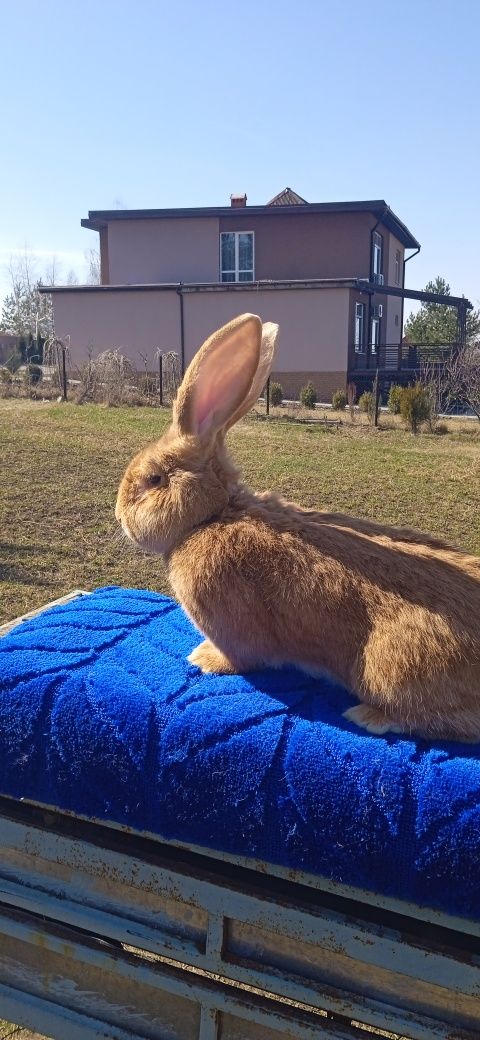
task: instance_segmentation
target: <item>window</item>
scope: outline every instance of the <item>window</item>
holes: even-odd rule
[[[370,344],[372,356],[376,354],[378,349],[380,338],[380,317],[372,317],[371,322],[371,331]]]
[[[356,353],[362,353],[364,350],[364,335],[365,313],[365,303],[355,303],[355,333],[354,344]]]
[[[249,282],[254,280],[254,232],[225,232],[220,235],[220,273],[222,282]]]
[[[396,250],[395,255],[394,276],[396,285],[401,285],[401,277],[400,273],[401,269],[401,255],[400,250]]]
[[[373,251],[372,258],[372,266],[373,280],[380,280],[382,273],[383,249],[383,238],[378,232],[374,232],[372,246]]]

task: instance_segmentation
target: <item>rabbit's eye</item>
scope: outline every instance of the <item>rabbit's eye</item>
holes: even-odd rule
[[[167,483],[167,477],[165,473],[152,473],[146,477],[146,482],[149,487],[165,487]]]

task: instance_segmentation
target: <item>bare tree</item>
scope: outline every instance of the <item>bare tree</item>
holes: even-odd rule
[[[356,386],[353,382],[349,382],[347,386],[347,400],[350,416],[352,423],[355,421],[355,405],[357,390]]]
[[[87,266],[87,278],[88,284],[101,284],[101,265],[100,252],[96,248],[91,248],[85,251],[85,259]]]
[[[435,432],[441,414],[444,410],[449,397],[448,388],[448,374],[446,368],[434,362],[426,361],[421,364],[419,378],[419,382],[423,388],[428,405],[428,414],[427,421],[428,427],[431,433]]]
[[[39,277],[36,263],[31,253],[26,248],[22,253],[11,258],[7,267],[11,289],[5,298],[0,319],[0,330],[19,336],[30,344],[36,343],[38,348],[39,341],[47,338],[53,331],[53,310],[50,296],[41,294],[39,288],[42,281]],[[51,270],[46,278],[53,276]],[[47,284],[53,284],[50,280]]]
[[[54,286],[64,282],[67,285],[78,285],[78,277],[74,269],[70,268],[65,277],[62,266],[59,262],[57,257],[54,254],[43,272],[41,278],[41,283],[46,286]]]
[[[447,380],[448,396],[451,403],[460,403],[469,408],[480,421],[480,341],[467,345],[451,358],[447,366],[446,374]]]
[[[164,352],[158,351],[156,357],[161,353],[163,358],[163,368],[164,390],[166,395],[173,401],[181,381],[180,370],[180,362],[178,354],[173,351]]]
[[[53,254],[41,277],[42,284],[52,286],[58,284],[60,277],[60,271],[57,256]]]

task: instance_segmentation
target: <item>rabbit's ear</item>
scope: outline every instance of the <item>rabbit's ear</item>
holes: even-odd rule
[[[215,434],[233,421],[231,417],[236,414],[251,390],[260,361],[262,326],[259,316],[247,314],[238,317],[212,335],[202,346],[190,364],[178,392],[174,410],[174,421],[182,434],[199,436]]]
[[[271,322],[262,325],[262,336],[260,350],[260,360],[252,383],[249,392],[238,409],[226,422],[225,429],[227,430],[252,408],[258,399],[265,385],[271,370],[274,358],[279,326]]]

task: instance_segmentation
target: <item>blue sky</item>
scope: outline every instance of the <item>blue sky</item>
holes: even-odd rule
[[[423,245],[420,255],[407,266],[409,287],[420,288],[437,273],[446,276],[453,291],[480,303],[479,153],[480,149],[480,4],[475,0],[398,0],[375,5],[319,0],[244,0],[240,3],[134,0],[0,0],[0,35],[2,39],[2,159],[0,165],[0,298],[9,287],[5,267],[11,255],[28,247],[42,272],[55,254],[65,273],[71,268],[84,278],[84,251],[96,244],[96,235],[79,227],[89,208],[228,205],[230,193],[246,191],[250,204],[262,204],[288,184],[311,202],[384,198]]]

